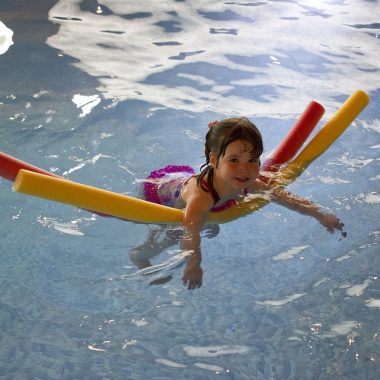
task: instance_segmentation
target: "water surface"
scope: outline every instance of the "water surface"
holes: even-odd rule
[[[9,182],[0,180],[0,278],[1,376],[5,379],[179,379],[377,379],[380,373],[379,326],[379,131],[379,5],[377,1],[171,1],[163,2],[38,0],[32,3],[1,1],[0,19],[13,33],[13,42],[0,57],[0,150],[72,180],[136,196],[142,179],[152,170],[169,163],[199,166],[203,163],[203,139],[209,121],[235,115],[247,115],[261,128],[265,142],[265,156],[274,149],[312,99],[322,103],[327,110],[321,125],[328,120],[351,93],[361,88],[372,97],[368,107],[328,151],[319,157],[292,186],[291,190],[327,207],[343,219],[348,236],[330,235],[315,221],[272,203],[254,214],[221,226],[218,236],[203,240],[204,287],[190,292],[181,283],[182,269],[178,246],[170,247],[151,261],[162,270],[150,275],[141,275],[128,254],[145,241],[153,227],[100,217],[71,207],[14,193]]]

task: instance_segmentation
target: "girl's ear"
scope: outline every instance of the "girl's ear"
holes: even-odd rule
[[[212,168],[216,169],[218,160],[217,161],[217,157],[215,153],[211,152],[210,152],[209,156],[209,160],[211,167],[214,167]]]

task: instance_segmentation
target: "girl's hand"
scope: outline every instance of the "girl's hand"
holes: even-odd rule
[[[192,289],[199,288],[202,286],[203,271],[200,265],[193,265],[191,266],[187,266],[184,271],[182,279],[183,283],[186,287],[187,284],[188,289]]]
[[[345,238],[346,234],[342,229],[344,225],[340,220],[338,217],[333,214],[321,214],[318,218],[319,222],[326,227],[327,230],[331,233],[332,233],[336,230],[342,231],[342,236]]]

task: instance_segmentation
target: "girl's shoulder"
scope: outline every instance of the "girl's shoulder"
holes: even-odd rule
[[[195,204],[198,206],[197,208],[207,211],[213,207],[213,200],[211,194],[207,192],[200,187],[197,182],[197,176],[192,176],[183,187],[181,192],[181,196],[183,200],[184,200],[186,204],[191,203]]]

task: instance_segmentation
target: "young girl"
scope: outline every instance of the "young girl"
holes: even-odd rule
[[[152,172],[144,186],[144,193],[146,200],[178,208],[184,208],[183,224],[185,231],[181,241],[181,248],[189,253],[185,270],[183,276],[183,283],[191,289],[201,286],[203,273],[201,268],[200,231],[206,222],[209,211],[218,211],[231,207],[250,193],[265,193],[270,195],[271,199],[287,207],[315,218],[332,233],[335,229],[342,230],[343,225],[335,215],[324,212],[321,207],[304,198],[295,195],[285,190],[281,186],[270,187],[259,179],[260,157],[263,151],[263,144],[260,132],[247,118],[231,118],[209,124],[209,129],[206,135],[205,150],[206,163],[202,166],[200,174],[195,175],[192,168],[185,166],[175,166],[171,165],[159,170]]]

